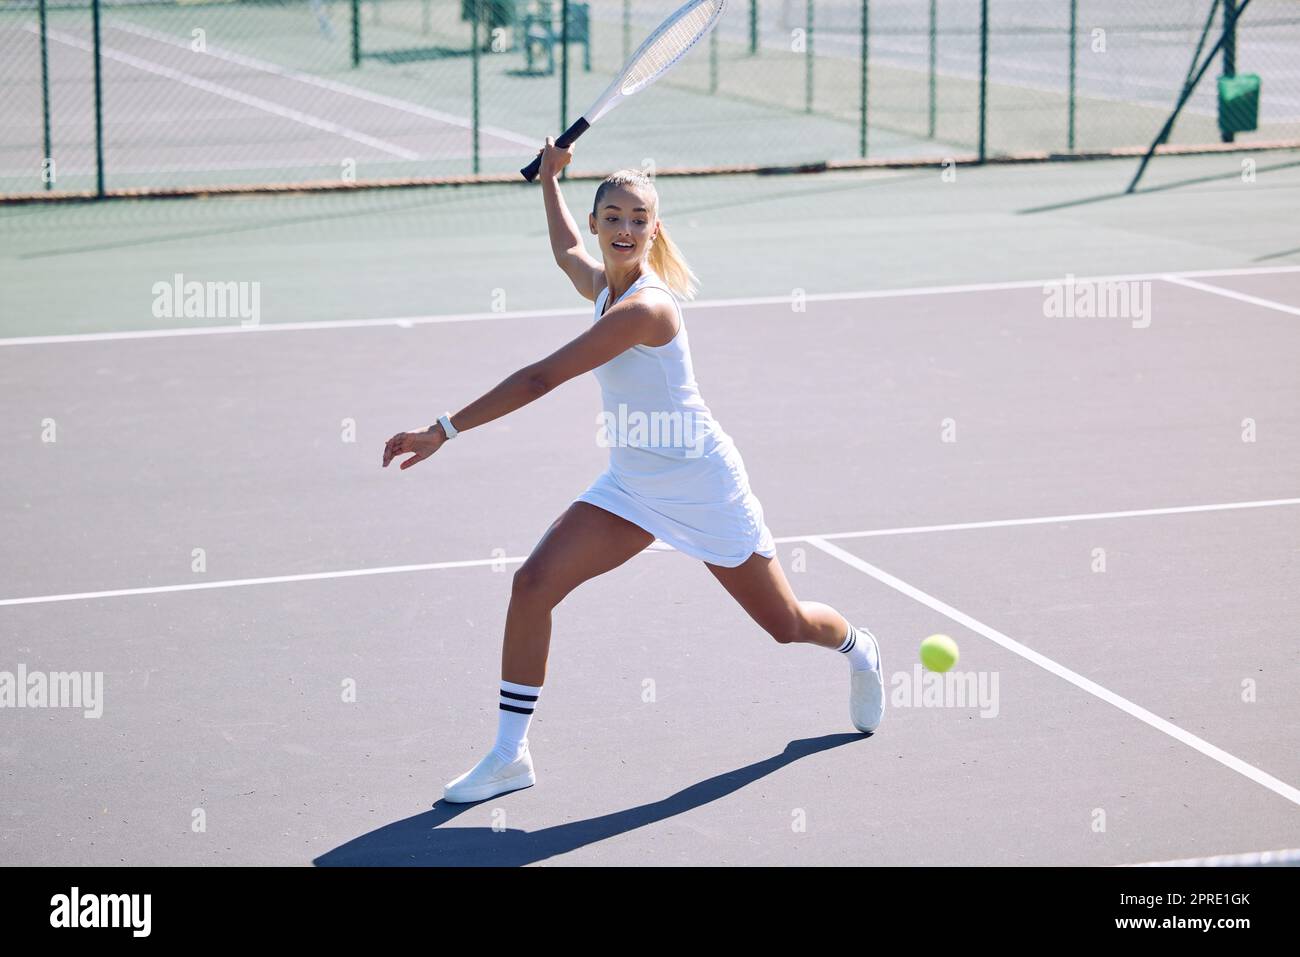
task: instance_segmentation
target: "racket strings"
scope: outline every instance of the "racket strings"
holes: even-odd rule
[[[628,69],[621,89],[625,96],[634,93],[660,75],[688,50],[708,29],[720,5],[716,2],[702,3],[666,29],[646,49]]]

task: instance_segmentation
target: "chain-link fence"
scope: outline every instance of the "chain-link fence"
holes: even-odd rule
[[[0,129],[0,193],[292,184],[513,173],[595,99],[642,40],[681,0],[92,0],[0,0]],[[788,166],[839,160],[995,156],[1028,151],[1071,153],[1146,147],[1161,129],[1198,61],[1215,58],[1166,140],[1179,145],[1300,140],[1300,2],[1284,0],[731,0],[716,31],[656,86],[610,114],[577,145],[575,169],[654,164],[658,167]]]

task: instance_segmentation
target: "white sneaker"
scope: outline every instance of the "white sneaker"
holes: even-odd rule
[[[853,724],[860,732],[871,733],[877,729],[882,720],[884,708],[883,667],[879,645],[874,636],[866,628],[856,628],[859,634],[871,640],[876,649],[876,665],[875,669],[851,671],[850,711]]]
[[[481,801],[500,794],[534,785],[536,780],[529,748],[525,746],[520,756],[512,762],[508,762],[491,750],[475,767],[448,783],[445,787],[443,800],[449,803],[467,803]]]

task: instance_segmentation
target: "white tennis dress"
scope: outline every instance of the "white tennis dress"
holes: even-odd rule
[[[658,275],[647,269],[618,300],[645,288],[659,289],[672,300],[679,319],[679,330],[671,342],[660,346],[635,345],[593,371],[603,391],[602,441],[610,446],[609,467],[577,498],[627,519],[687,556],[725,567],[738,567],[755,552],[770,557],[775,555],[774,539],[764,520],[761,504],[751,491],[743,460],[731,439],[721,428],[702,399],[695,379],[685,323],[677,298]],[[595,321],[603,315],[610,291],[607,285],[595,302]]]

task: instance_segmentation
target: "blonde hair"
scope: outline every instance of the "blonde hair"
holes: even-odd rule
[[[698,286],[698,277],[694,274],[678,246],[670,239],[666,228],[661,221],[657,236],[652,240],[646,257],[651,269],[661,277],[674,294],[683,299],[694,299]],[[600,201],[607,190],[616,186],[626,187],[630,186],[649,193],[653,200],[654,211],[657,218],[659,211],[659,197],[652,180],[644,172],[633,169],[620,169],[604,179],[598,187],[593,205],[593,214],[599,216]]]

